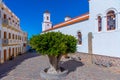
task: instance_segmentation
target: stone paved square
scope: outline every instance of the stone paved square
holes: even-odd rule
[[[47,56],[37,55],[39,54],[33,53],[27,53],[25,54],[24,54],[15,58],[14,60],[6,62],[6,63],[0,65],[0,80],[42,80],[40,76],[40,70],[44,69],[44,68],[49,66],[48,60]],[[84,62],[72,60],[67,60],[69,61],[65,61],[61,66],[63,66],[68,69],[69,69],[70,72],[68,74],[63,80],[120,80],[120,68],[116,67],[112,67],[108,68],[102,67],[95,65],[89,65]],[[84,65],[81,65],[82,64]]]

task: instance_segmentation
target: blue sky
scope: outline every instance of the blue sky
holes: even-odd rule
[[[51,21],[53,24],[54,25],[64,21],[64,17],[67,16],[69,16],[73,18],[80,15],[85,13],[89,11],[88,7],[89,3],[88,5],[88,0],[4,0],[4,2],[12,11],[13,12],[20,18],[20,22],[22,23],[20,23],[22,30],[23,30],[27,32],[28,32],[28,38],[29,38],[33,35],[41,33],[42,26],[41,22],[42,24],[43,18],[43,14],[47,9],[51,14]]]

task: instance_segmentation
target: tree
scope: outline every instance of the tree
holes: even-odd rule
[[[32,47],[32,48],[36,49],[36,51],[43,55],[48,55],[49,61],[52,67],[55,67],[53,68],[57,71],[59,70],[59,66],[58,65],[60,60],[62,56],[63,55],[69,53],[74,53],[76,50],[76,46],[77,42],[76,38],[70,35],[66,35],[61,33],[62,32],[48,32],[46,33],[40,34],[32,36],[32,38],[30,40],[30,44]]]

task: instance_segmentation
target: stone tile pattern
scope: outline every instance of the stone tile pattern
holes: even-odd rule
[[[76,66],[72,63],[74,62],[67,62],[69,63],[62,62],[66,64],[62,65],[69,69],[72,68],[74,68],[74,70],[69,73],[68,74],[65,78],[59,80],[120,80],[120,73],[113,72],[109,70],[109,68],[100,67],[95,65],[91,65],[87,64],[88,59],[87,58],[88,55],[87,54],[83,55],[82,53],[76,55],[81,55],[79,56],[83,59],[80,61],[79,60],[80,64],[82,60],[84,65],[75,67]],[[20,63],[22,64],[17,65],[14,69],[9,72],[5,74],[7,76],[2,77],[0,80],[42,80],[39,74],[41,70],[45,69],[44,68],[49,66],[48,59],[46,56],[35,56],[37,57],[33,57],[26,59],[22,62]],[[26,55],[25,56],[27,56],[32,53],[29,53]],[[2,75],[4,75],[3,73]],[[24,54],[23,56],[24,57]]]

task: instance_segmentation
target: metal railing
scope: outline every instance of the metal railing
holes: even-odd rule
[[[4,45],[8,45],[8,39],[2,39],[2,44]]]
[[[8,19],[2,19],[2,22],[3,26],[7,26],[8,24]]]

